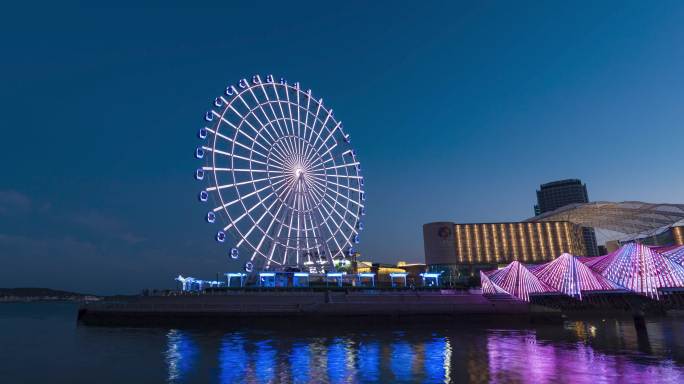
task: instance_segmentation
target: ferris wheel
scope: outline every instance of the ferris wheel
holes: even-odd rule
[[[214,100],[212,109],[205,114],[206,126],[199,130],[198,136],[202,143],[196,148],[195,157],[204,160],[204,165],[196,170],[195,179],[205,181],[205,188],[199,192],[199,200],[209,206],[204,220],[217,226],[215,240],[225,244],[229,258],[243,261],[246,273],[256,269],[285,270],[292,268],[312,272],[334,271],[334,263],[353,254],[363,227],[362,217],[365,213],[364,181],[357,155],[341,122],[334,117],[333,110],[324,106],[322,98],[316,99],[310,90],[303,91],[298,83],[290,83],[281,78],[277,82],[271,74],[263,78],[257,75],[227,87],[224,94]]]

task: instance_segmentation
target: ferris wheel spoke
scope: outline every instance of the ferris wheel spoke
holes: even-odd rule
[[[235,226],[245,217],[249,215],[250,215],[251,212],[262,204],[262,202],[275,195],[275,192],[272,192],[260,201],[245,211],[244,213],[234,220],[231,220],[231,224],[230,222],[225,228],[224,226],[224,231],[226,231]]]
[[[261,239],[250,259],[252,262],[258,253],[260,253],[266,258],[266,255],[260,252],[261,247],[267,237],[272,239],[273,243],[273,247],[274,249],[277,242],[277,237],[271,237],[269,234],[274,223],[279,222],[277,218],[284,205],[281,204],[275,214],[270,213],[270,206],[268,211],[271,215],[272,219],[269,224],[265,232],[265,236],[261,238]],[[275,200],[272,205],[279,201],[280,200]]]
[[[336,209],[332,206],[330,204],[327,200],[323,199],[324,203],[330,208],[332,212],[336,214],[339,219],[347,225],[352,232],[354,234],[358,234],[358,233],[357,229],[346,220],[344,216],[339,213],[337,209]],[[340,227],[339,226],[341,232],[342,230],[340,225]],[[325,204],[321,206],[325,207]]]
[[[252,87],[248,87],[249,91],[255,99],[256,103],[255,107],[250,106],[244,99],[240,93],[238,97],[242,103],[247,109],[250,112],[244,117],[245,121],[249,115],[254,116],[258,123],[261,128],[264,129],[271,139],[272,141],[270,142],[262,135],[269,145],[276,141],[276,140],[266,128],[266,127],[255,113],[254,113],[258,107],[264,116],[264,117],[268,118],[261,104],[254,94]],[[250,124],[250,126],[257,132],[261,131],[258,130]]]
[[[275,147],[274,147],[271,152],[271,154],[272,158],[276,159],[280,165],[284,165],[288,160],[286,155],[281,154],[280,150],[276,150]]]
[[[272,145],[272,143],[255,127],[251,124],[248,118],[251,112],[244,116],[231,105],[233,104],[229,104],[228,107],[241,119],[241,123],[245,123],[248,126],[259,136],[263,138],[267,145]],[[239,94],[238,96],[243,103],[245,103],[241,96]],[[253,141],[258,142],[256,138],[252,138]],[[259,144],[263,148],[267,150],[267,148]],[[238,124],[238,130],[240,132]],[[247,134],[243,132],[245,135]],[[249,106],[248,107],[249,110]]]
[[[341,122],[337,122],[335,126],[332,129],[328,128],[329,130],[328,134],[324,140],[321,143],[320,147],[317,147],[316,150],[317,152],[323,149],[323,147],[327,145],[328,141],[333,137],[333,141],[336,145],[336,140],[334,140],[333,135],[340,127],[342,123]],[[315,148],[316,142],[313,145]]]
[[[304,180],[304,184],[306,189],[306,195],[311,197],[312,198],[316,196],[315,193],[315,187],[314,183],[310,180]]]
[[[275,145],[272,149],[271,153],[273,157],[279,160],[281,165],[286,166],[284,165],[290,161],[290,160],[289,156],[285,153],[285,148],[281,148]]]
[[[325,155],[318,154],[315,150],[313,146],[310,145],[309,144],[303,154],[306,159],[312,164],[316,164],[316,163],[320,162],[320,160]]]
[[[261,88],[264,95],[267,101],[266,102],[268,105],[272,113],[272,120],[270,121],[275,121],[279,129],[281,137],[285,136],[286,135],[278,118],[278,115],[275,110],[272,104],[276,102],[275,101],[270,99],[266,90],[265,86],[261,83]]]
[[[312,153],[308,152],[306,148],[302,156],[304,164],[307,170],[310,170],[316,167],[319,162],[317,155],[317,154]]]
[[[309,238],[308,234],[309,232],[308,228],[308,224],[306,220],[306,215],[300,215],[299,217],[303,223],[304,229],[304,239],[306,250],[309,250],[310,248]],[[299,260],[297,260],[297,264],[299,264]]]
[[[337,247],[337,249],[341,251],[342,249],[337,240],[335,235],[337,231],[333,232],[329,225],[327,223],[328,219],[332,219],[332,216],[323,205],[318,205],[317,208],[318,211],[321,215],[323,219],[323,222],[330,234],[330,237],[334,242]],[[321,207],[325,210],[328,215],[327,219],[321,211]],[[341,232],[341,227],[335,222],[331,220],[331,222],[335,223],[336,226],[338,231]],[[325,239],[326,243],[327,242],[331,239]]]
[[[274,241],[274,245],[271,248],[270,253],[268,257],[269,262],[273,260],[274,253],[276,248],[279,243],[280,235],[281,237],[282,230],[285,226],[285,221],[287,214],[287,208],[283,213],[283,215],[279,223],[279,227]],[[279,212],[281,208],[286,207],[286,204],[282,201],[286,201],[292,190],[288,189],[287,195],[285,197],[280,203]],[[287,246],[285,249],[285,254],[287,254]],[[278,214],[274,215],[278,217]]]
[[[264,104],[268,104],[268,105],[271,110],[272,121],[270,117],[269,118],[272,122],[274,119],[277,125],[281,135],[282,136],[286,135],[285,134],[282,126],[281,128],[280,123],[277,119],[277,114],[276,114],[272,104],[273,100],[269,96],[263,81],[259,81],[259,88],[264,95],[265,101],[262,103],[258,103],[262,106],[261,109],[263,113],[264,111],[264,116],[268,116],[263,107]],[[259,100],[251,86],[250,91],[255,100]],[[271,125],[273,127],[273,131],[277,136],[278,134],[275,129],[275,126]]]
[[[282,145],[284,154],[291,154],[296,152],[296,151],[290,140],[291,134],[288,126],[286,117],[284,115],[284,111],[281,104],[278,102],[278,108],[281,112],[281,114],[276,116],[276,120],[278,121],[282,120],[282,124],[285,128],[284,134],[280,137],[279,142]]]
[[[306,142],[310,142],[313,137],[313,135],[316,131],[316,123],[319,119],[319,114],[322,107],[322,99],[321,99],[317,101],[317,108],[312,123],[309,136],[306,140],[308,141]]]
[[[287,102],[287,106],[289,114],[289,118],[292,130],[293,137],[296,134],[298,138],[299,136],[298,128],[296,132],[294,126],[294,118],[292,112],[291,104],[290,99],[290,93],[288,88],[286,85],[285,90],[285,91]],[[296,141],[295,144],[295,149],[298,150],[296,147]]]
[[[324,193],[323,189],[317,186],[314,186],[311,190],[312,200],[316,202],[316,204],[319,204],[322,199],[324,195]]]
[[[301,215],[302,205],[302,198],[301,193],[297,195],[297,211],[298,211],[296,216],[297,220],[296,245],[296,263],[299,264],[299,249],[301,249],[302,225]],[[304,237],[306,237],[306,233],[304,233]]]
[[[290,132],[286,122],[284,110],[282,106],[282,102],[277,88],[275,83],[273,83],[273,89],[276,96],[276,100],[275,101],[280,111],[280,117],[283,121],[283,125],[285,126],[286,134],[283,136],[289,136]]]
[[[237,247],[241,246],[243,242],[247,239],[254,230],[255,229],[259,227],[259,224],[268,213],[278,200],[274,198],[274,200],[271,204],[263,213],[259,218],[250,228],[236,245],[236,247]],[[261,228],[259,229],[263,232]]]
[[[298,132],[298,138],[301,138],[303,133],[302,131],[302,127],[301,110],[302,109],[301,102],[300,93],[302,93],[300,89],[297,89],[296,93],[297,97],[297,102],[296,106],[297,112]],[[300,139],[300,145],[304,145],[302,144]]]
[[[284,179],[278,181],[268,185],[258,190],[252,192],[226,203],[214,208],[213,211],[216,212],[222,209],[225,209],[237,203],[243,199],[247,198],[264,191],[270,187],[283,183],[286,180]],[[211,187],[206,189],[207,191],[211,191],[217,188]]]
[[[278,169],[285,169],[286,166],[285,163],[275,158],[275,156],[271,158],[271,166]]]
[[[209,147],[207,146],[203,146],[202,148],[207,151],[213,152],[219,154],[229,157],[235,158],[247,161],[251,163],[255,163],[265,165],[267,165],[267,163],[253,159],[252,159],[232,153],[227,152]]]
[[[293,224],[294,213],[293,215],[291,212],[290,216],[290,220],[288,228],[288,233],[286,241],[285,251],[283,263],[285,263],[287,259],[287,252],[288,254],[290,248],[291,232]]]
[[[319,155],[322,158],[329,154],[332,150],[336,148],[338,144],[337,142],[334,142],[332,146],[328,147],[328,149],[326,151]]]
[[[243,185],[251,184],[259,182],[271,180],[277,178],[285,177],[284,175],[280,175],[278,176],[269,177],[258,179],[252,179],[245,181],[235,183],[219,185],[213,187],[209,187],[205,189],[208,191],[221,190],[227,188],[235,187]]]
[[[310,105],[312,96],[311,95],[311,90],[308,90],[305,94],[307,100],[306,107],[304,110],[304,131],[301,137],[306,139],[307,129],[309,129],[309,123]]]
[[[353,166],[356,166],[360,164],[358,161],[357,161],[350,163],[346,163],[334,166],[321,168],[317,169],[313,169],[313,171],[328,170],[336,169]]]
[[[328,183],[350,190],[358,193],[362,193],[363,191],[360,190],[349,185],[345,185],[336,183],[332,181],[327,181]],[[316,179],[321,180],[321,179],[316,178]]]
[[[355,204],[359,207],[364,207],[364,205],[346,196],[341,194],[337,191],[327,186],[326,185],[327,190],[328,190],[345,199],[346,200]]]
[[[252,111],[250,111],[252,117],[253,115],[258,124],[261,128],[260,128],[259,132],[264,131],[266,132],[271,139],[271,143],[275,143],[277,140],[277,138],[273,136],[268,128],[268,124],[269,126],[271,122],[264,124],[254,112],[256,109]],[[259,103],[260,110],[261,108],[262,113],[264,113],[263,109]],[[269,121],[268,116],[264,115],[266,119],[266,121]]]
[[[214,111],[212,111],[212,114],[218,117],[223,122],[228,125],[236,131],[236,133],[239,133],[245,136],[265,150],[268,151],[268,148],[264,146],[255,139],[250,136],[245,132],[239,128],[239,125],[237,126],[232,123],[226,119],[221,115]],[[231,107],[232,108],[233,107],[229,105],[229,107]],[[233,141],[235,140],[234,138]]]
[[[341,178],[354,179],[358,180],[363,178],[362,176],[354,175],[335,174],[329,175],[331,174],[319,173],[312,173],[311,175],[328,177],[333,178]]]
[[[254,99],[256,104],[258,105],[262,113],[267,121],[269,121],[272,119],[268,115],[263,107],[263,105],[270,102],[270,98],[269,98],[262,81],[259,78],[259,86],[262,90],[265,97],[266,101],[262,102],[256,95],[253,89],[255,87],[249,87],[249,92]],[[274,126],[272,126],[274,132],[277,137],[278,133]],[[275,113],[273,111],[273,117],[275,117]],[[272,136],[269,131],[269,136],[273,137]],[[266,124],[261,126],[266,127]],[[282,135],[282,128],[281,133]],[[275,137],[274,140],[275,142]]]
[[[327,111],[327,113],[325,119],[322,123],[321,127],[320,132],[316,131],[316,138],[312,144],[313,147],[316,147],[317,142],[321,139],[320,133],[323,133],[325,128],[327,128],[328,121],[329,121],[332,116],[333,112],[333,110],[331,109]],[[335,126],[336,130],[337,126]]]
[[[242,146],[247,149],[249,149],[250,148],[241,143],[237,142],[231,138],[221,133],[211,129],[212,128],[205,128],[207,131],[215,135],[220,138],[224,139],[229,142],[238,144],[238,145]]]
[[[311,225],[311,229],[314,236],[314,241],[316,245],[316,248],[320,255],[320,251],[318,239],[318,234],[316,233],[316,229],[319,225],[314,224],[313,212],[314,206],[313,202],[310,200],[308,194],[304,195],[305,205],[306,209],[308,213],[308,217]]]
[[[321,195],[325,194],[326,188],[326,181],[316,178],[311,177],[311,183],[315,191],[317,191]]]
[[[206,171],[225,172],[235,172],[258,173],[273,173],[280,174],[285,173],[282,171],[270,170],[262,169],[258,169],[236,168],[217,167],[207,166],[203,166],[202,169]]]

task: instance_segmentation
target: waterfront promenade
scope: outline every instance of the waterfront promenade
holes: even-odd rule
[[[486,297],[478,293],[449,290],[419,291],[346,290],[296,291],[232,291],[228,290],[210,294],[159,296],[138,296],[83,305],[79,311],[79,321],[92,325],[114,325],[131,324],[150,325],[179,322],[212,322],[230,319],[237,321],[244,320],[251,324],[263,320],[270,323],[273,317],[284,318],[306,318],[312,321],[330,322],[345,321],[352,317],[363,317],[367,321],[385,321],[389,319],[399,321],[424,321],[429,318],[454,318],[463,320],[490,317],[522,319],[526,321],[538,318],[549,319],[561,316],[559,311],[504,297]]]

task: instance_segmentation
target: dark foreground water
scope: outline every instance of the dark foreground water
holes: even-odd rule
[[[0,304],[0,383],[259,383],[279,382],[324,383],[474,382],[517,383],[684,383],[684,319],[666,319],[648,322],[645,331],[637,331],[631,321],[599,320],[524,328],[452,325],[440,327],[425,326],[384,329],[362,327],[309,329],[306,324],[285,324],[278,330],[235,330],[104,328],[77,326],[75,318],[77,305],[68,303],[33,303],[29,304]]]

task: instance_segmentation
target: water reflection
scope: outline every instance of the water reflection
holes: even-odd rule
[[[301,342],[297,342],[293,344],[290,356],[290,361],[291,373],[294,383],[305,383],[310,381],[309,368],[311,365],[311,350],[310,345]]]
[[[576,343],[572,345],[560,346],[540,340],[531,332],[495,332],[488,337],[489,366],[492,382],[524,381],[538,383],[572,382],[577,383],[597,383],[632,382],[637,383],[658,382],[663,383],[667,382],[678,383],[684,382],[684,374],[681,367],[677,367],[672,360],[668,359],[641,364],[621,356],[603,355],[584,343]]]
[[[233,383],[243,381],[244,376],[248,369],[248,360],[249,356],[245,350],[245,340],[242,333],[233,333],[225,336],[222,341],[219,354],[219,377],[221,383]]]
[[[366,341],[360,341],[358,348],[357,359],[359,378],[364,381],[371,382],[378,382],[379,378],[380,347],[378,342]]]
[[[530,329],[508,329],[504,330],[473,328],[432,331],[413,329],[398,333],[389,331],[359,332],[341,330],[321,332],[339,336],[321,337],[320,333],[231,331],[219,334],[194,331],[171,330],[166,335],[167,343],[165,355],[168,382],[271,383],[275,382],[322,383],[423,382],[427,383],[452,382],[522,382],[545,383],[568,382],[580,383],[645,382],[684,383],[684,345],[681,338],[684,321],[648,323],[643,329],[636,328],[632,322],[598,321],[592,322],[569,322],[562,326],[549,326]]]
[[[414,355],[410,345],[406,341],[396,340],[391,346],[390,367],[394,377],[394,381],[407,381],[411,379],[412,375],[412,364],[415,356]]]
[[[167,334],[167,349],[165,354],[165,358],[168,368],[168,381],[171,383],[182,382],[192,368],[197,354],[197,348],[193,343],[191,339],[187,333],[176,330],[170,330]]]

